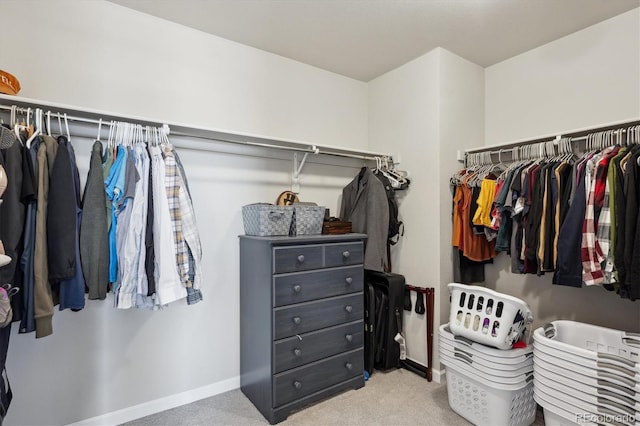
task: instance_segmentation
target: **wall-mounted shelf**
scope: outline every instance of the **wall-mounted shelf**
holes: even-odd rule
[[[100,118],[104,124],[110,121],[121,121],[157,127],[168,124],[172,135],[265,148],[285,150],[304,153],[328,155],[374,161],[376,157],[392,157],[388,154],[364,150],[358,150],[326,145],[320,145],[302,141],[297,141],[223,130],[160,120],[110,112],[14,96],[0,94],[0,110],[10,110],[12,105],[22,108],[39,108],[45,110],[50,110],[54,113],[66,113],[68,120],[94,124],[98,125]]]

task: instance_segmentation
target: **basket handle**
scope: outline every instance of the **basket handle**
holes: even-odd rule
[[[284,217],[284,212],[282,211],[275,211],[271,210],[273,211],[269,211],[269,218],[274,220],[278,220]]]
[[[632,407],[633,407],[637,404],[636,401],[629,397],[623,396],[621,395],[606,389],[602,389],[598,388],[597,391],[598,394],[610,398],[616,399]]]
[[[613,370],[617,373],[624,374],[628,376],[635,377],[636,375],[634,372],[630,371],[624,367],[609,363],[600,361],[597,361],[596,364],[598,368]]]
[[[617,412],[604,407],[598,406],[596,406],[596,409],[599,414],[604,414],[610,416],[614,418],[620,416],[620,413]]]
[[[454,353],[460,353],[463,355],[464,355],[470,359],[474,358],[473,357],[473,354],[460,349],[456,347],[455,349],[454,347]]]
[[[598,358],[602,358],[607,359],[614,361],[620,362],[621,363],[627,365],[632,368],[636,367],[636,363],[634,362],[614,354],[598,352],[597,354]]]
[[[459,340],[471,346],[472,344],[473,346],[474,341],[470,339],[460,335],[455,335],[454,338],[454,340]]]
[[[464,355],[457,352],[455,352],[454,355],[454,357],[459,358],[465,362],[471,365],[473,364],[473,363],[472,359]]]
[[[598,404],[604,404],[601,406],[599,405],[597,406],[599,413],[601,408],[608,409],[609,407],[613,407],[615,409],[622,411],[626,413],[630,416],[635,417],[635,410],[618,403],[609,400],[601,397],[597,397]],[[616,414],[617,415],[621,414],[618,411]]]
[[[598,377],[602,377],[604,379],[598,379],[598,383],[603,382],[603,386],[611,386],[616,388],[620,387],[620,390],[627,392],[635,393],[631,389],[637,385],[635,381],[631,379],[614,374],[597,370]],[[623,382],[625,386],[622,386],[612,382],[613,381]]]
[[[555,337],[556,333],[555,325],[552,323],[547,323],[542,326],[546,338],[552,339]]]
[[[640,347],[640,333],[627,332],[623,332],[622,335],[622,341],[626,344],[630,346]]]

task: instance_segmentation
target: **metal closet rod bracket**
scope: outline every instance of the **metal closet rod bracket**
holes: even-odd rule
[[[293,171],[292,176],[291,191],[297,194],[300,192],[300,175],[302,170],[304,166],[309,153],[318,154],[320,153],[320,149],[313,145],[309,147],[310,152],[305,152],[301,160],[298,162],[298,152],[293,152]]]

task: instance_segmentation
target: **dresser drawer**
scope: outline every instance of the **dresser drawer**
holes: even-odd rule
[[[356,320],[363,318],[363,295],[361,292],[343,296],[338,296],[311,302],[306,302],[285,307],[275,308],[273,314],[274,340],[276,340],[339,324]]]
[[[362,291],[364,276],[363,270],[361,266],[336,268],[274,276],[274,307],[293,304],[338,295]]]
[[[274,342],[274,372],[276,373],[306,364],[333,355],[362,347],[364,338],[364,326],[362,321],[352,322],[300,335],[300,337],[295,336]]]
[[[364,360],[363,349],[341,354],[312,363],[274,376],[274,406],[277,407],[353,377],[362,375],[364,370]]]
[[[363,246],[362,242],[351,242],[353,243],[330,244],[325,246],[325,266],[329,267],[340,266],[355,265],[363,263]]]
[[[273,248],[273,269],[274,273],[283,273],[301,271],[316,269],[323,267],[323,246],[319,245],[308,245],[306,246],[278,247]]]

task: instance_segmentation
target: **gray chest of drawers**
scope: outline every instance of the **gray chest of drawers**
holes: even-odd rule
[[[293,411],[346,389],[364,387],[363,266],[364,234],[346,234],[297,237],[262,237],[240,236],[240,299],[241,389],[271,424],[281,422]]]

